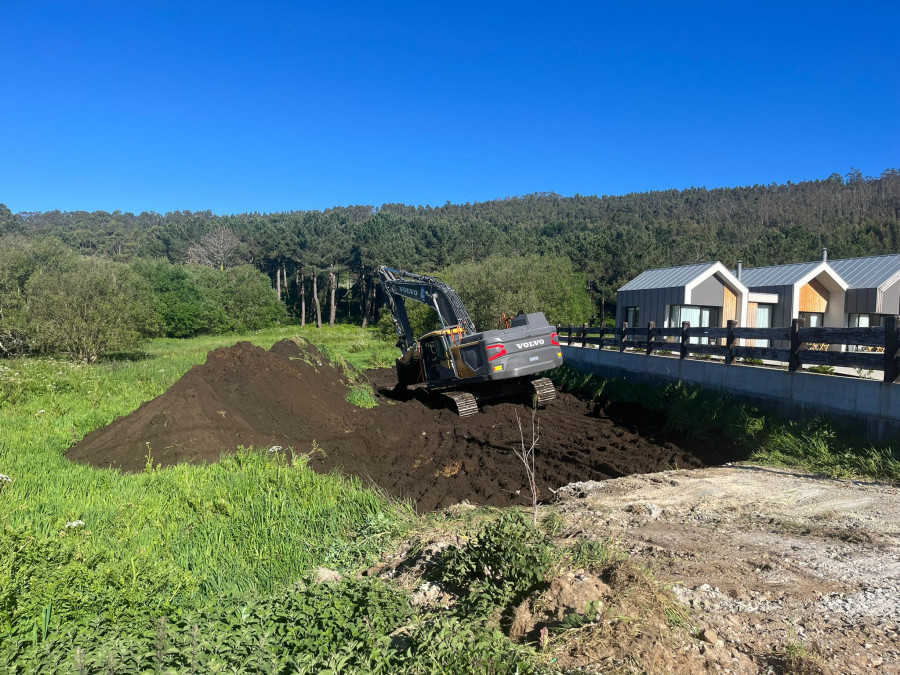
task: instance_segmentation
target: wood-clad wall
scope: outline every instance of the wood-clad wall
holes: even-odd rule
[[[724,290],[723,317],[723,326],[726,326],[728,320],[735,320],[737,317],[737,295],[727,286],[723,286]]]
[[[827,306],[829,298],[829,292],[821,283],[814,279],[800,288],[799,312],[808,312],[823,313],[827,310]]]
[[[754,302],[748,302],[747,327],[757,327],[758,317],[758,303]],[[756,346],[756,340],[746,340],[745,346],[754,347]]]

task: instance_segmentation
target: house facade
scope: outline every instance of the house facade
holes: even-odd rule
[[[900,254],[885,255],[832,260],[829,264],[847,283],[845,306],[846,321],[844,325],[848,327],[882,326],[884,316],[900,314]]]
[[[747,310],[749,291],[721,262],[708,262],[646,271],[617,290],[617,325],[627,321],[630,326],[643,327],[652,321],[659,327],[676,327],[687,321],[693,326],[725,326],[729,320],[736,320],[743,325]]]
[[[845,302],[848,285],[826,261],[744,269],[738,268],[737,273],[750,292],[746,327],[782,327],[791,325],[792,319],[801,319],[806,327],[828,326],[836,327],[845,326]]]
[[[885,315],[900,315],[900,254],[829,260],[825,250],[820,261],[752,268],[744,268],[740,262],[732,272],[717,261],[644,271],[617,291],[617,325],[627,321],[630,326],[645,327],[650,320],[660,327],[680,326],[682,321],[689,321],[692,326],[724,326],[732,318],[745,327],[788,327],[794,319],[800,319],[806,327],[866,327],[883,325]]]

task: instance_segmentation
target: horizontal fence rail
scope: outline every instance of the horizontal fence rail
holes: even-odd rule
[[[732,364],[736,359],[787,362],[789,371],[799,371],[804,365],[852,367],[865,371],[882,369],[884,382],[894,383],[900,374],[897,355],[900,348],[900,316],[887,316],[883,327],[850,328],[804,327],[800,319],[794,319],[789,328],[740,328],[735,321],[728,321],[727,327],[692,327],[685,321],[680,327],[656,328],[654,321],[643,327],[634,327],[625,322],[614,328],[569,325],[558,328],[562,345],[642,351],[648,355],[664,353],[677,354],[682,359],[692,356],[716,356],[724,358],[725,364]],[[766,346],[757,346],[756,341],[766,341]],[[783,346],[771,346],[777,342]]]

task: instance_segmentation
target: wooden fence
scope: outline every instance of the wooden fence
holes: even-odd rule
[[[691,327],[687,321],[674,328],[656,328],[654,321],[642,328],[629,326],[626,321],[614,329],[584,326],[559,327],[560,342],[565,345],[642,351],[649,355],[663,351],[677,352],[680,358],[708,355],[723,357],[725,364],[731,364],[737,359],[750,359],[786,362],[790,371],[798,371],[805,365],[844,366],[867,371],[882,370],[884,382],[895,382],[900,374],[898,367],[898,350],[900,346],[900,316],[887,316],[882,327],[858,328],[804,327],[799,319],[794,319],[789,328],[742,328],[734,321],[728,321],[727,327]],[[742,342],[758,340],[790,344],[788,348],[748,346]],[[856,346],[856,351],[845,351],[846,346]],[[860,347],[873,351],[861,351]]]

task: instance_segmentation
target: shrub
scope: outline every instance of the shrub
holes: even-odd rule
[[[526,594],[539,584],[543,583],[553,561],[552,547],[539,531],[523,513],[514,512],[506,514],[487,526],[472,540],[462,547],[453,547],[444,552],[442,578],[460,589],[471,605],[483,611],[496,606],[505,606]]]
[[[225,327],[227,322],[224,310],[219,304],[205,297],[204,291],[197,282],[189,267],[180,265],[174,265],[164,260],[139,260],[134,263],[135,270],[147,280],[153,290],[153,306],[158,318],[162,334],[168,337],[190,337],[203,333],[211,333]]]
[[[155,322],[149,285],[127,265],[94,259],[82,259],[72,270],[42,269],[30,277],[26,291],[28,297],[29,329],[36,344],[45,351],[59,351],[67,353],[75,360],[87,363],[94,363],[100,355],[110,351],[135,349],[143,337],[154,332]]]
[[[587,321],[593,313],[594,307],[587,290],[587,283],[583,274],[576,271],[569,258],[530,255],[492,258],[484,261],[454,266],[445,270],[446,279],[459,293],[477,327],[482,330],[495,329],[502,313],[543,311],[550,321],[558,325],[573,323],[579,324]]]
[[[225,308],[234,325],[234,330],[257,330],[287,319],[286,309],[273,290],[269,278],[263,273],[251,265],[243,265],[228,269],[225,274],[228,281],[228,293],[225,303]]]
[[[191,337],[201,334],[213,334],[231,331],[256,330],[270,326],[287,318],[286,309],[273,292],[268,277],[251,266],[240,266],[223,271],[200,265],[175,265],[163,260],[140,260],[135,263],[136,270],[147,279],[153,291],[153,306],[164,334],[168,337]]]
[[[27,239],[23,236],[7,235],[0,238],[0,355],[13,355],[27,353],[35,347],[33,336],[29,326],[26,289],[30,278],[41,269],[53,269],[61,271],[72,269],[78,263],[78,256],[56,238]]]

